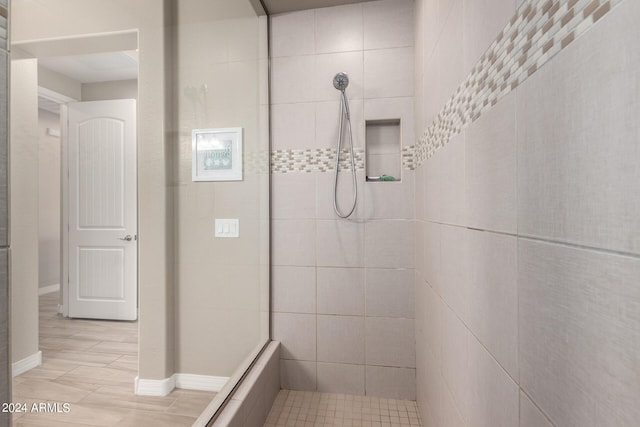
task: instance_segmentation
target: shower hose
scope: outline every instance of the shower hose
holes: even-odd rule
[[[348,102],[344,88],[341,92],[341,110],[339,123],[338,148],[336,158],[336,162],[334,182],[334,209],[336,214],[342,218],[347,218],[352,215],[355,210],[358,196],[357,191],[357,184],[354,152],[353,143],[352,130]],[[342,152],[343,140],[343,126],[345,117],[346,118],[349,137],[349,142],[348,147],[350,156],[351,166],[352,186],[353,190],[352,195],[352,204],[350,209],[347,213],[342,212],[338,206],[338,177],[340,165],[340,157]]]

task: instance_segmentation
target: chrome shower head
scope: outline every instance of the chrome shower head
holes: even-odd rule
[[[347,74],[343,72],[340,72],[334,76],[333,83],[334,87],[338,90],[343,91],[345,90],[349,83],[349,79]]]

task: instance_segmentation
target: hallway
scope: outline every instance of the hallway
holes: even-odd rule
[[[38,413],[14,414],[13,427],[42,426],[54,427],[66,425],[117,426],[190,426],[213,397],[215,393],[175,389],[170,395],[163,397],[135,396],[134,391],[134,380],[137,374],[137,323],[88,320],[70,320],[57,314],[58,292],[40,296],[40,348],[43,353],[43,365],[14,378],[13,387],[13,402],[27,405],[30,410],[33,403],[48,402],[70,403],[69,413]]]

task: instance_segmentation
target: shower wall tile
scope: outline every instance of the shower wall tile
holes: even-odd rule
[[[363,4],[364,16],[364,50],[388,48],[413,46],[414,42],[413,19],[413,2],[410,0],[384,0],[378,1],[367,2]]]
[[[414,318],[414,271],[411,269],[372,269],[368,268],[366,271],[366,315],[375,317]]]
[[[317,367],[318,381],[317,390],[321,392],[346,394],[363,395],[365,392],[365,367],[362,365],[331,363],[318,362]]]
[[[281,354],[283,359],[289,359],[314,361],[316,357],[316,318],[315,314],[277,313],[272,313],[272,338],[277,341],[281,341]]]
[[[350,51],[361,51],[363,48],[363,10],[361,4],[349,5],[317,9],[315,10],[316,22],[316,54],[327,53]]]
[[[469,348],[468,350],[469,341],[468,337],[470,333],[463,323],[450,308],[443,306],[440,312],[441,316],[440,324],[442,329],[440,336],[442,348],[441,364],[442,376],[447,387],[451,392],[454,404],[462,417],[465,421],[469,421],[469,409],[470,387],[473,383],[470,380],[472,374],[469,368]],[[451,418],[452,411],[444,410],[449,414],[448,417],[455,420],[455,417]]]
[[[341,104],[338,95],[338,99],[316,103],[315,138],[317,148],[332,148],[337,150],[340,112]],[[363,105],[363,100],[349,100],[350,113],[352,118],[352,131],[354,148],[359,147],[364,148],[365,144],[365,133]],[[346,149],[345,144],[342,148]]]
[[[271,82],[271,104],[313,102],[314,98],[314,86],[309,84],[310,76],[314,75],[315,60],[313,56],[294,56],[290,57],[273,58],[271,64],[272,77]]]
[[[464,41],[465,71],[468,72],[478,61],[489,45],[493,42],[503,29],[505,24],[514,14],[516,10],[516,0],[463,0],[463,5]]]
[[[317,219],[338,220],[339,218],[334,210],[334,186],[335,172],[329,173],[316,173],[316,179]],[[352,177],[351,172],[348,171],[344,172],[340,172],[338,177],[339,187],[338,195],[337,199],[339,208],[344,212],[351,208],[353,202]],[[353,214],[350,218],[352,220],[359,220],[364,218],[364,214],[365,204],[362,199],[364,193],[365,179],[365,175],[364,171],[357,171],[356,176],[357,188],[359,200]]]
[[[414,246],[413,221],[391,220],[377,220],[375,221],[368,221],[365,225],[365,264],[368,267],[385,268],[413,268],[414,258]]]
[[[468,334],[469,367],[468,371],[470,375],[469,382],[471,386],[469,392],[469,418],[474,426],[485,427],[506,427],[517,426],[519,421],[519,386],[498,364],[480,343],[472,335]]]
[[[271,217],[275,219],[314,219],[316,214],[316,178],[313,173],[307,173],[303,174],[276,174],[272,176],[271,207]]]
[[[316,313],[316,271],[315,267],[304,267],[272,266],[271,271],[272,278],[271,285],[272,311],[277,312],[302,313]]]
[[[365,215],[366,219],[404,219],[408,220],[413,219],[415,207],[414,188],[414,171],[402,171],[402,182],[366,182],[364,195]]]
[[[366,365],[415,368],[415,344],[414,319],[409,319],[366,317]]]
[[[439,291],[443,299],[456,313],[463,321],[467,321],[470,301],[469,288],[469,264],[468,241],[469,232],[466,228],[442,225],[440,228],[441,234],[441,258]]]
[[[406,47],[404,48],[396,48],[364,51],[364,98],[408,97],[413,95],[413,47]]]
[[[442,187],[441,183],[443,178],[441,161],[442,157],[441,152],[437,152],[434,156],[427,160],[424,164],[425,183],[423,204],[424,202],[424,219],[437,222],[441,221],[442,215]]]
[[[440,150],[441,178],[440,183],[442,187],[440,191],[441,215],[441,220],[446,223],[450,224],[463,225],[466,218],[465,164],[465,134],[461,133],[452,139],[451,142]]]
[[[278,220],[274,219],[271,221],[272,259],[272,265],[289,266],[316,266],[316,235],[315,231],[316,225],[314,220]]]
[[[276,150],[293,149],[312,149],[316,147],[315,143],[316,123],[316,111],[314,103],[295,103],[293,104],[275,104],[271,106],[271,133],[272,149]]]
[[[317,240],[317,265],[325,267],[364,267],[364,252],[363,248],[365,225],[360,223],[349,221],[317,220],[317,235],[323,237]]]
[[[315,95],[315,101],[333,101],[340,98],[340,92],[336,90],[333,84],[333,79],[337,72],[346,72],[349,77],[349,84],[346,92],[349,100],[354,99],[362,99],[363,95],[363,55],[362,51],[356,51],[354,52],[344,52],[316,55],[313,78]],[[335,116],[330,123],[337,123]]]
[[[468,234],[469,262],[469,282],[468,293],[470,303],[468,309],[468,327],[513,378],[518,378],[518,317],[517,306],[518,302],[517,275],[517,237],[470,230]]]
[[[366,366],[366,394],[369,396],[378,396],[386,398],[409,400],[415,400],[415,382],[416,380],[415,369],[407,368],[400,368],[376,366]]]
[[[442,243],[442,230],[443,226],[437,223],[431,222],[425,222],[424,233],[424,240],[425,244],[424,255],[425,256],[424,263],[425,267],[424,276],[425,280],[439,293],[441,293],[442,287],[442,253],[441,249]]]
[[[363,317],[318,315],[317,318],[317,360],[320,362],[328,362],[358,364],[363,365],[365,361],[365,322]]]
[[[286,13],[275,15],[270,18],[271,38],[271,58],[286,56],[310,55],[315,53],[315,15],[314,11],[303,11],[294,13]]]
[[[640,275],[640,259],[547,243],[536,242],[520,238],[518,244],[520,360],[520,385],[556,425],[578,425],[586,427],[609,425],[623,426],[636,424],[640,416],[640,407],[635,404],[640,393],[640,382],[634,379],[640,378],[640,320],[639,313],[640,289],[637,282]]]
[[[516,232],[517,211],[516,192],[517,183],[516,164],[515,123],[515,98],[515,92],[506,96],[492,109],[465,130],[466,150],[466,172],[465,176],[467,224],[475,228],[512,233]]]
[[[280,359],[280,374],[281,388],[289,390],[316,390],[317,384],[316,362]]]
[[[549,420],[540,411],[528,397],[521,390],[520,395],[520,427],[553,427]]]
[[[317,314],[326,314],[364,316],[365,312],[365,271],[361,268],[319,268],[317,270]]]
[[[640,216],[631,213],[640,212],[640,198],[628,196],[640,193],[640,171],[638,167],[637,120],[640,114],[640,98],[636,89],[640,59],[637,41],[640,37],[640,27],[634,24],[640,17],[640,5],[635,2],[622,2],[616,11],[601,22],[596,29],[585,34],[519,87],[517,99],[518,135],[518,224],[520,233],[596,247],[640,254]]]

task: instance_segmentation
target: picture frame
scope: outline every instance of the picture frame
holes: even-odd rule
[[[192,181],[243,181],[243,128],[233,128],[197,129],[192,130]]]

